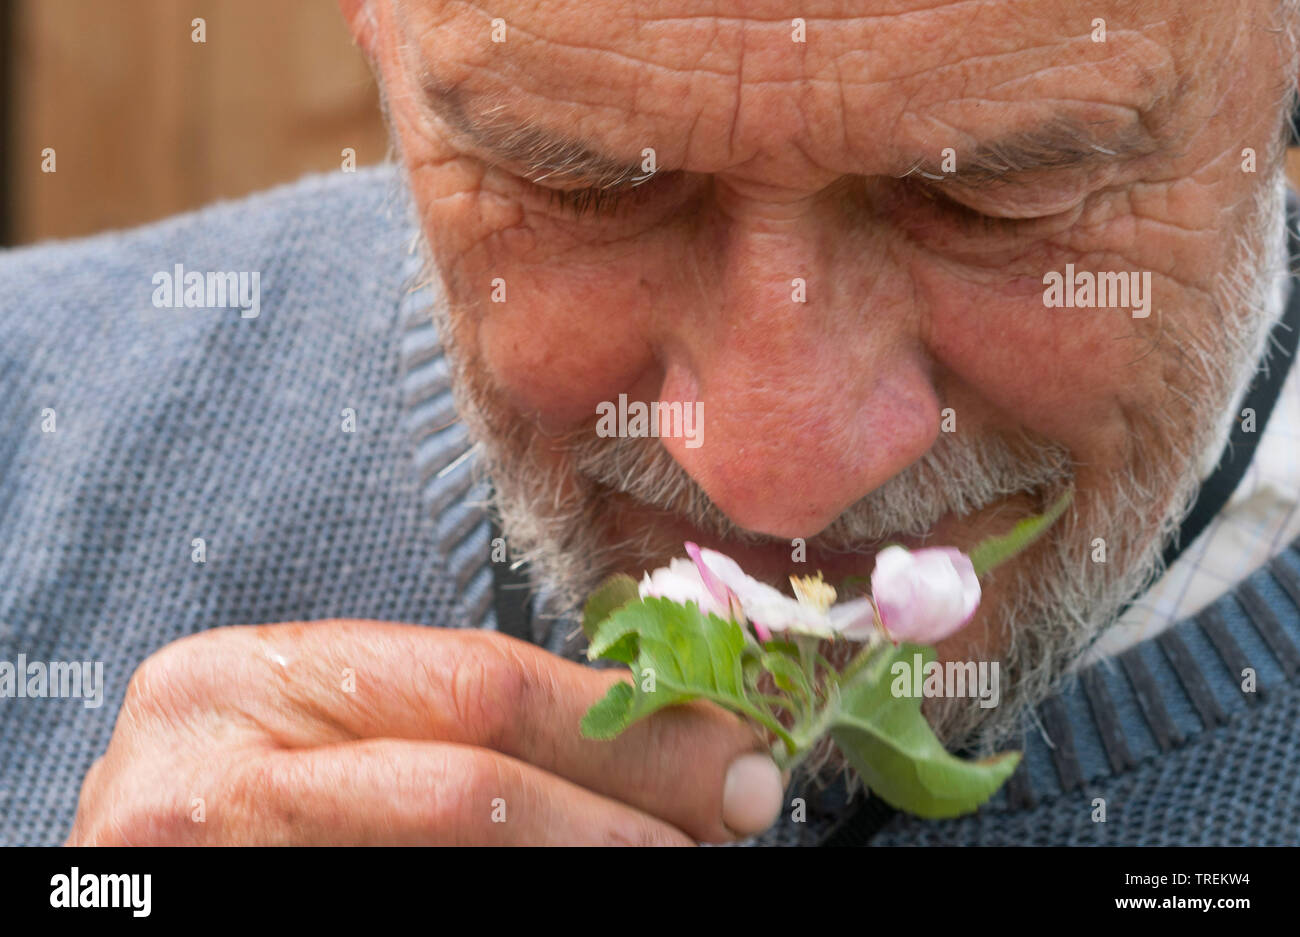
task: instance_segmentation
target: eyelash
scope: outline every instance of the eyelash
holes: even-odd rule
[[[959,201],[929,185],[921,185],[919,193],[929,200],[951,221],[960,227],[984,233],[1009,234],[1023,231],[1026,225],[1041,220],[1036,218],[1005,218],[986,214]]]
[[[680,173],[664,172],[642,182],[625,183],[614,186],[591,186],[584,188],[547,188],[536,183],[528,184],[545,196],[547,208],[556,209],[574,218],[579,218],[589,213],[594,217],[610,217],[624,208],[630,208],[675,189],[680,177]]]
[[[546,189],[548,196],[548,207],[556,207],[578,219],[588,212],[597,217],[606,217],[612,215],[621,207],[644,200],[651,187],[647,182],[637,185],[618,188],[610,187],[591,187],[573,190]]]
[[[654,187],[651,181],[637,185],[618,187],[592,187],[570,190],[549,189],[541,186],[534,186],[547,194],[548,207],[555,208],[575,218],[580,218],[589,213],[594,217],[610,217],[626,205],[643,202]],[[977,230],[983,233],[1007,234],[1023,230],[1026,223],[1037,219],[1002,218],[985,214],[962,203],[928,185],[922,185],[921,194],[934,203],[954,222],[964,228]]]

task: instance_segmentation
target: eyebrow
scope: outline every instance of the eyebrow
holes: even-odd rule
[[[933,181],[956,181],[968,188],[991,188],[1011,182],[1016,175],[1051,170],[1081,170],[1125,161],[1158,152],[1160,145],[1139,120],[1116,129],[1109,121],[1103,134],[1093,130],[1103,124],[1090,125],[1057,117],[1039,127],[1014,133],[995,141],[978,143],[965,152],[957,150],[955,171],[946,172],[930,158],[918,160],[899,178],[918,175]]]
[[[511,119],[504,103],[488,103],[469,113],[457,88],[440,86],[426,78],[424,82],[425,96],[435,113],[455,130],[492,156],[495,162],[511,164],[521,168],[525,177],[536,183],[569,183],[601,188],[618,188],[636,184],[648,177],[641,169],[640,161],[626,163],[597,151],[578,139],[555,133],[528,122],[518,123]]]
[[[971,146],[966,150],[956,149],[956,171],[944,172],[940,162],[929,157],[917,158],[896,179],[917,175],[933,181],[954,181],[969,189],[993,188],[1011,183],[1017,175],[1050,170],[1079,170],[1121,162],[1158,151],[1159,145],[1139,120],[1116,129],[1113,122],[1088,124],[1057,117],[1040,126]],[[446,123],[489,155],[493,162],[520,168],[524,177],[536,183],[569,184],[611,189],[635,185],[647,178],[638,162],[626,163],[591,148],[589,143],[525,122],[516,122],[510,117],[505,104],[489,98],[471,114],[457,88],[438,85],[426,76],[423,84],[430,106]]]

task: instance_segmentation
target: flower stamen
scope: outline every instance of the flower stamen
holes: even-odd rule
[[[800,603],[812,608],[821,613],[826,613],[835,602],[837,594],[833,586],[825,582],[820,571],[814,576],[790,576],[790,580],[795,596]]]

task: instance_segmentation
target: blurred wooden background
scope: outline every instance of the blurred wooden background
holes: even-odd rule
[[[354,148],[359,166],[384,160],[388,150],[376,85],[333,0],[9,0],[0,0],[7,18],[0,64],[6,71],[3,147],[5,200],[0,205],[5,243],[16,244],[137,225],[221,198],[237,196],[312,172],[339,168],[344,147]],[[41,152],[47,146],[56,150],[57,172],[41,173]],[[206,43],[192,42],[192,19],[206,20]]]

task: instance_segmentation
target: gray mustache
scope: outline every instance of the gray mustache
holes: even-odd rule
[[[831,552],[863,552],[890,538],[926,535],[944,515],[965,516],[1011,495],[1062,489],[1073,481],[1074,471],[1068,452],[1062,445],[1024,433],[1014,440],[992,435],[972,439],[942,432],[927,454],[879,487],[865,495],[807,543]],[[594,432],[573,433],[564,445],[578,473],[589,481],[651,507],[680,516],[702,530],[727,539],[749,544],[773,542],[771,537],[754,533],[735,524],[655,438],[620,437],[598,438]]]

